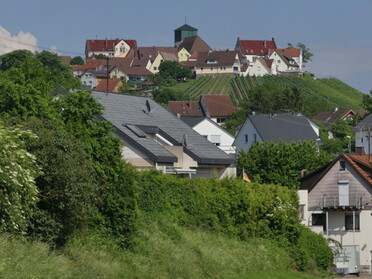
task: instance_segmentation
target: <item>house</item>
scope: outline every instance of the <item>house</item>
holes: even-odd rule
[[[356,112],[350,109],[340,109],[336,107],[334,110],[328,111],[324,111],[317,114],[313,119],[314,122],[318,122],[323,124],[326,126],[330,126],[337,120],[352,120],[352,119],[356,113]]]
[[[140,169],[158,169],[170,174],[178,174],[193,177],[214,177],[221,178],[227,176],[231,176],[235,174],[235,167],[230,166],[236,162],[231,157],[198,133],[178,118],[149,98],[132,95],[119,94],[115,93],[106,93],[94,91],[92,95],[104,106],[103,119],[110,121],[113,125],[115,129],[115,134],[123,141],[124,145],[122,152],[123,159]]]
[[[96,91],[100,91],[117,93],[120,92],[119,88],[124,84],[120,78],[114,78],[116,79],[111,79],[101,80],[95,88]]]
[[[289,143],[300,141],[310,140],[320,144],[319,131],[319,127],[300,113],[281,113],[277,114],[248,115],[247,119],[241,127],[235,139],[234,145],[236,146],[237,154],[242,150],[247,152],[250,148],[252,144],[259,142],[271,142],[278,143],[279,141],[283,141]]]
[[[257,58],[255,62],[249,64],[248,69],[247,71],[243,73],[243,76],[249,75],[250,76],[262,76],[271,74],[271,68],[273,61],[272,59]]]
[[[239,57],[238,52],[234,51],[211,51],[209,52],[199,52],[197,63],[195,69],[196,76],[205,75],[217,75],[221,74],[234,75],[241,75],[241,63]]]
[[[287,48],[283,49],[277,49],[277,50],[285,52],[288,55],[293,59],[295,63],[299,65],[299,68],[302,72],[303,66],[303,60],[302,49],[300,48]]]
[[[192,55],[196,52],[202,52],[206,53],[212,51],[212,48],[199,36],[191,36],[183,39],[181,43],[179,44],[178,49],[179,51],[183,49],[183,48],[189,53]]]
[[[297,64],[294,58],[285,50],[276,49],[269,52],[271,52],[269,59],[271,59],[274,61],[275,65],[272,69],[273,74],[280,74],[285,75],[300,76],[302,73],[302,69],[301,69],[299,64]]]
[[[369,115],[356,125],[352,130],[355,134],[355,143],[356,153],[362,155],[367,154],[365,155],[369,155],[372,154],[372,144],[371,140],[372,134],[372,114],[369,114]]]
[[[160,64],[164,61],[173,61],[178,62],[178,58],[177,54],[164,52],[158,52],[149,69],[153,74],[155,74],[159,72],[159,68]]]
[[[269,53],[270,49],[277,49],[276,44],[274,38],[271,39],[273,40],[241,40],[238,36],[235,48],[236,51],[240,52],[242,56],[246,58],[247,62],[251,63],[255,62],[257,58],[268,58]]]
[[[337,257],[335,263],[338,268],[345,268],[350,256],[356,256],[361,267],[356,270],[344,270],[345,273],[371,272],[372,250],[372,167],[369,156],[342,154],[329,163],[322,167],[301,178],[301,186],[298,192],[300,200],[300,208],[299,212],[302,223],[306,225],[315,232],[322,234],[325,238],[333,240],[331,246],[335,246],[335,241],[339,243],[344,248],[351,247],[356,250],[356,254],[342,255],[346,258],[339,262]]]
[[[190,37],[197,36],[198,29],[195,28],[185,23],[185,24],[178,28],[174,30],[174,43],[175,47],[178,47],[184,39]]]
[[[205,116],[201,106],[199,102],[198,101],[194,101],[188,100],[190,101],[169,101],[168,104],[168,109],[169,109],[171,113],[180,117],[203,117]]]
[[[235,147],[232,145],[234,141],[234,136],[233,136],[219,125],[210,119],[206,117],[182,117],[181,120],[191,127],[198,133],[204,137],[217,146],[227,154],[231,154],[234,159],[235,157]]]
[[[108,77],[108,75],[106,71],[88,70],[81,76],[81,81],[84,86],[90,86],[91,89],[95,88],[102,79],[107,79]]]
[[[218,124],[222,124],[231,114],[237,110],[232,101],[230,95],[222,95],[215,94],[211,95],[201,95],[199,102],[195,101],[169,101],[168,106],[169,110],[175,115],[182,117],[208,117],[213,121]]]
[[[136,40],[126,40],[116,38],[118,39],[104,39],[86,40],[85,54],[87,59],[96,55],[102,54],[108,57],[135,57],[137,53],[137,44]]]
[[[227,118],[234,112],[237,110],[231,99],[230,95],[220,94],[222,95],[216,94],[211,94],[207,95],[202,95],[199,102],[206,117],[210,118],[213,121],[219,124],[224,123]]]

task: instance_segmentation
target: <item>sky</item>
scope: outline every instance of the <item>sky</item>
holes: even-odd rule
[[[243,40],[269,40],[274,38],[278,48],[285,48],[288,43],[296,44],[300,42],[306,45],[314,55],[311,62],[306,64],[305,70],[315,74],[317,78],[336,77],[364,93],[368,93],[372,88],[372,6],[372,0],[208,0],[190,0],[186,1],[172,0],[145,0],[129,1],[123,0],[97,1],[65,0],[61,1],[51,0],[2,0],[0,11],[0,55],[15,49],[26,48],[32,50],[46,49],[58,52],[60,55],[83,56],[87,39],[104,38],[136,39],[138,46],[174,46],[174,30],[185,23],[185,14],[188,24],[198,29],[198,33],[213,49],[234,49],[237,37]]]

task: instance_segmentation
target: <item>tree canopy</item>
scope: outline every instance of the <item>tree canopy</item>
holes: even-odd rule
[[[300,48],[302,51],[302,61],[304,64],[308,62],[308,61],[312,61],[313,53],[310,52],[310,50],[305,44],[301,43],[297,43],[296,47]],[[288,48],[294,48],[294,46],[290,43],[288,43]]]

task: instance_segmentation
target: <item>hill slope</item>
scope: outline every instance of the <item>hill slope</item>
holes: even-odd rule
[[[327,79],[315,79],[308,76],[302,78],[278,76],[250,77],[208,76],[203,76],[194,80],[190,80],[186,82],[177,84],[169,88],[182,93],[192,100],[198,100],[201,94],[230,94],[233,100],[237,105],[243,99],[248,99],[251,89],[267,83],[274,83],[284,87],[296,87],[300,88],[308,106],[307,114],[315,114],[320,111],[326,110],[330,110],[336,107],[341,108],[349,108],[357,110],[361,109],[361,103],[364,94],[341,81],[335,78]]]

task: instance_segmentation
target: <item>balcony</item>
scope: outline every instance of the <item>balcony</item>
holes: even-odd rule
[[[331,196],[323,195],[321,201],[320,206],[322,210],[353,210],[358,209],[356,210],[363,209],[364,207],[363,200],[363,196],[357,195],[345,195]]]

